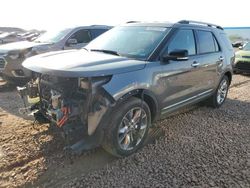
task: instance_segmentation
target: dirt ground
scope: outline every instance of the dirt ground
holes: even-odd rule
[[[227,102],[219,109],[214,109],[199,105],[193,106],[183,110],[162,121],[157,122],[151,132],[151,136],[146,146],[137,153],[127,158],[117,159],[108,154],[101,148],[94,149],[74,158],[72,164],[63,151],[64,143],[60,136],[60,131],[51,128],[47,125],[33,125],[33,120],[18,114],[18,108],[23,105],[14,88],[6,87],[2,81],[0,84],[0,187],[125,187],[132,186],[142,187],[250,187],[250,76],[245,75],[235,75],[229,93]]]

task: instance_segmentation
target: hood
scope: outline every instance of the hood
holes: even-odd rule
[[[52,52],[47,53],[39,55],[29,58],[23,62],[23,66],[35,72],[38,72],[44,74],[52,74],[57,76],[68,77],[89,77],[110,75],[123,73],[137,70],[145,68],[145,61],[141,61],[113,55],[101,53],[102,52],[90,52],[82,49],[80,50],[71,50]]]
[[[238,50],[235,54],[237,55],[244,56],[250,56],[250,51],[241,50],[239,52]]]
[[[20,50],[27,49],[33,47],[47,45],[51,43],[40,43],[25,41],[19,41],[21,42],[16,42],[0,45],[0,53],[6,53],[10,51]]]

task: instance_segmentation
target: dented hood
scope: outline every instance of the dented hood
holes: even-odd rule
[[[23,62],[23,66],[35,72],[46,74],[52,74],[57,76],[68,77],[86,77],[101,76],[110,75],[134,71],[145,68],[145,61],[141,61],[113,55],[107,54],[100,52],[90,52],[84,49],[80,50],[71,50],[51,52],[39,55],[29,58]]]

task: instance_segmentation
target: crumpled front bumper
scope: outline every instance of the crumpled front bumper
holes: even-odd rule
[[[30,101],[37,101],[37,102],[31,106],[30,110],[34,112],[33,114],[36,120],[41,123],[49,123],[53,126],[59,127],[63,132],[68,144],[66,145],[78,148],[83,144],[78,143],[85,143],[83,148],[88,149],[98,146],[101,142],[103,134],[102,127],[103,123],[107,121],[109,113],[115,101],[101,86],[94,89],[91,86],[91,89],[82,91],[77,91],[70,95],[65,94],[62,89],[57,86],[57,85],[47,81],[40,80],[35,83],[29,82],[26,87],[26,91],[21,93],[25,93]],[[59,96],[53,98],[48,95],[51,90]],[[74,89],[66,87],[65,89],[73,90]],[[39,98],[38,102],[37,98]]]

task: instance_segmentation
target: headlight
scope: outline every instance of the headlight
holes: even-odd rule
[[[19,58],[27,58],[31,56],[30,53],[32,52],[32,48],[29,48],[27,49],[15,51],[10,51],[8,54],[8,55],[11,59],[15,60]]]
[[[79,78],[78,82],[79,88],[85,89],[89,89],[90,87],[95,88],[99,87],[107,83],[111,80],[112,76],[99,76],[101,77],[85,78]]]
[[[22,56],[23,58],[27,58],[33,56],[34,55],[33,52],[32,48],[29,48],[22,51]]]
[[[8,55],[11,59],[15,60],[19,58],[20,56],[20,51],[12,51],[8,53]]]
[[[240,54],[236,54],[235,58],[242,58]]]
[[[86,78],[79,78],[79,88],[84,89],[89,89],[90,85],[88,79]]]

